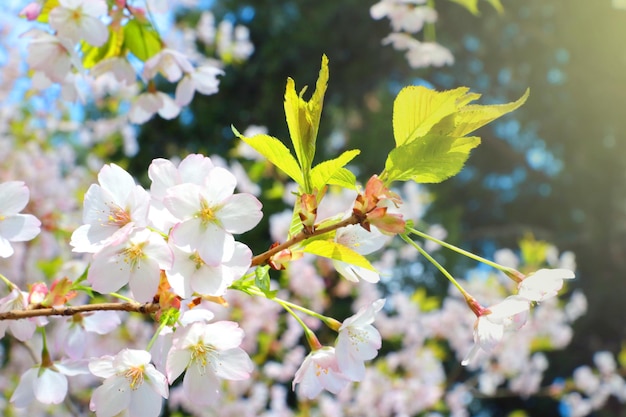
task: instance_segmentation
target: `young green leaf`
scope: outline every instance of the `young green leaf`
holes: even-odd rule
[[[109,36],[105,44],[99,47],[95,47],[83,42],[82,46],[83,56],[83,66],[87,69],[106,59],[119,56],[122,54],[122,48],[124,41],[124,32],[122,28],[114,28],[109,25]]]
[[[449,0],[460,5],[466,9],[471,13],[474,15],[478,15],[480,14],[477,6],[478,0]]]
[[[385,165],[385,169],[382,175],[386,184],[396,181],[403,181],[412,180],[419,183],[438,183],[457,174],[462,168],[469,156],[471,150],[480,145],[480,137],[467,137],[455,138],[447,136],[427,135],[408,144],[397,147],[390,152]]]
[[[349,264],[359,266],[373,271],[377,271],[366,258],[362,255],[345,246],[333,241],[323,240],[314,240],[307,243],[304,249],[305,252],[326,258],[333,259],[345,262]]]
[[[306,86],[298,95],[295,88],[295,83],[293,79],[289,78],[286,86],[284,106],[286,118],[291,138],[298,161],[302,170],[304,183],[304,192],[309,193],[312,191],[309,181],[309,175],[315,153],[316,141],[323,105],[323,101],[327,85],[329,75],[328,68],[328,59],[324,54],[314,93],[309,101],[305,101],[302,96],[306,90]]]
[[[139,59],[142,61],[147,61],[147,60],[161,51],[162,47],[161,41],[159,35],[150,24],[143,24],[132,18],[124,27],[124,46]]]
[[[337,180],[343,180],[347,179],[344,172],[339,173],[341,169],[361,152],[358,150],[351,150],[343,152],[338,158],[322,162],[314,167],[311,172],[311,185],[314,190],[321,190],[329,183],[331,179],[337,175]],[[356,183],[352,183],[349,188],[354,188]]]
[[[456,112],[460,104],[464,104],[478,96],[474,94],[468,94],[469,88],[463,87],[448,91],[440,92],[421,86],[410,86],[402,89],[394,101],[393,118],[393,129],[396,146],[407,144],[418,138],[427,134],[431,128],[444,118]]]
[[[303,187],[302,174],[298,165],[295,159],[286,146],[279,139],[264,134],[260,134],[249,138],[242,135],[232,126],[233,133],[270,161],[274,165],[281,170],[301,186]]]

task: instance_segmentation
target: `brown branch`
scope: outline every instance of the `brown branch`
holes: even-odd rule
[[[143,314],[151,314],[159,310],[159,304],[151,303],[142,304],[141,303],[109,303],[91,304],[76,306],[68,306],[45,308],[38,308],[26,310],[14,310],[0,313],[0,320],[16,320],[20,319],[44,316],[72,316],[80,313],[96,311],[118,311],[135,312]]]
[[[252,259],[251,266],[257,266],[265,264],[273,255],[298,243],[308,238],[320,235],[351,225],[359,223],[359,219],[353,214],[348,218],[343,220],[335,224],[319,229],[315,229],[313,233],[308,234],[301,231],[290,239],[283,243],[274,247],[263,253],[255,256]]]

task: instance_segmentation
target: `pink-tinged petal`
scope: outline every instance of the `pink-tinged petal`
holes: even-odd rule
[[[106,334],[116,329],[121,323],[120,315],[114,311],[98,311],[83,317],[83,321],[82,324],[85,330],[89,332],[93,332],[101,335]]]
[[[348,348],[342,347],[339,341],[336,347],[337,362],[338,360],[339,367],[343,375],[353,381],[360,381],[364,378],[366,370],[365,366],[364,361],[356,358],[348,353]]]
[[[95,17],[100,17],[108,13],[107,3],[103,0],[90,0],[88,1],[81,1],[81,6],[84,14]]]
[[[163,401],[163,397],[153,390],[151,386],[145,382],[135,389],[132,393],[128,411],[129,416],[138,417],[158,417],[161,412]]]
[[[222,378],[230,380],[244,380],[249,378],[250,374],[254,369],[254,365],[246,352],[240,348],[236,348],[223,351],[217,351],[212,358],[211,363],[214,369],[216,375]]]
[[[178,349],[172,348],[169,352],[167,356],[166,368],[166,372],[167,378],[170,384],[174,382],[185,370],[189,365],[191,361],[191,351],[188,349]]]
[[[218,213],[219,220],[226,231],[235,234],[243,233],[252,229],[259,223],[263,216],[261,211],[262,205],[257,198],[249,194],[236,194],[225,200],[223,208]]]
[[[67,377],[61,373],[46,369],[34,382],[34,394],[38,401],[45,404],[59,404],[64,400],[67,394],[68,386]]]
[[[117,371],[113,365],[113,356],[103,356],[105,357],[91,359],[88,365],[89,371],[94,375],[103,378],[107,378],[111,377],[115,375]]]
[[[502,339],[504,332],[504,325],[495,323],[489,320],[487,316],[482,316],[478,318],[474,332],[474,339],[477,344],[479,344],[482,349],[488,352],[492,351]]]
[[[239,327],[238,323],[230,321],[218,321],[218,322],[207,324],[203,324],[199,323],[194,325],[201,329],[202,335],[202,339],[208,344],[212,345],[218,350],[226,350],[238,348],[243,340],[244,334],[243,330]]]
[[[76,359],[82,358],[84,355],[85,349],[88,342],[82,328],[76,325],[71,325],[67,333],[62,341],[64,349],[63,348],[64,352],[69,358]]]
[[[86,374],[90,373],[88,366],[88,362],[85,360],[64,360],[63,362],[59,362],[55,363],[55,368],[62,374],[66,376],[73,376]]]
[[[161,106],[161,101],[154,94],[144,93],[139,96],[136,101],[132,103],[131,107],[128,113],[129,120],[133,123],[138,124],[142,124],[151,119]]]
[[[168,399],[169,394],[169,390],[167,381],[166,377],[153,366],[150,364],[145,367],[145,381],[150,387],[152,391],[156,392],[160,397]]]
[[[131,273],[129,266],[123,259],[123,257],[116,254],[111,254],[107,247],[96,255],[88,271],[87,280],[95,291],[105,294],[117,291],[129,282]]]
[[[236,177],[229,171],[221,167],[216,167],[210,171],[205,181],[205,187],[203,190],[203,194],[210,206],[221,204],[223,200],[227,199],[228,197],[232,196],[236,186]]]
[[[181,181],[195,183],[193,184],[203,185],[205,180],[209,173],[215,166],[209,158],[200,154],[191,154],[182,160],[178,168],[180,175]]]
[[[514,316],[529,310],[530,304],[527,299],[518,295],[514,295],[508,297],[504,300],[488,308],[490,314],[486,315],[490,321],[497,323],[504,323],[504,321],[509,319]]]
[[[96,412],[97,417],[114,417],[128,408],[131,400],[131,389],[125,377],[122,376],[118,377],[112,377],[104,381],[104,383],[93,391],[90,403],[90,410]]]
[[[174,258],[174,263],[171,269],[166,271],[166,275],[169,283],[175,293],[183,298],[190,298],[193,292],[191,285],[191,278],[196,272],[196,263],[189,258],[192,256],[191,252],[187,252],[173,246]]]
[[[101,187],[110,193],[113,200],[112,202],[119,205],[125,202],[129,195],[133,192],[136,187],[136,184],[132,176],[122,168],[117,165],[112,163],[102,167],[98,175],[98,181]],[[110,203],[105,200],[105,203]]]
[[[20,320],[14,320],[10,322],[9,327],[14,337],[23,342],[27,341],[31,339],[37,327],[35,322],[29,319],[22,319]]]
[[[224,267],[220,266],[212,267],[204,264],[200,269],[194,270],[186,281],[188,281],[190,289],[200,294],[204,295],[219,296],[223,295],[228,285],[225,280],[224,275],[229,275],[225,273]]]
[[[209,405],[213,404],[218,400],[220,393],[221,382],[213,372],[208,372],[206,368],[202,368],[199,364],[193,363],[188,369],[183,380],[183,389],[189,401],[190,401],[198,405]]]
[[[182,78],[179,82],[176,89],[175,94],[175,100],[176,104],[182,107],[187,106],[192,100],[194,95],[195,89],[194,85],[189,75]]]
[[[153,160],[148,169],[148,175],[151,181],[150,192],[153,198],[161,199],[165,197],[167,189],[180,183],[180,177],[177,169],[171,161],[163,158],[159,158]]]
[[[126,369],[140,365],[146,365],[151,361],[151,357],[150,353],[144,350],[136,349],[130,349],[126,348],[119,352],[114,359],[114,366],[122,369]]]
[[[81,23],[81,33],[86,42],[96,47],[101,46],[106,42],[109,36],[109,31],[107,26],[100,20],[94,17],[84,16]]]
[[[16,214],[23,210],[27,204],[29,199],[29,190],[22,181],[11,181],[9,182],[0,183],[0,216],[8,216]]]
[[[233,236],[214,224],[209,224],[203,234],[200,245],[197,249],[203,261],[207,264],[212,266],[219,265],[223,259],[227,259],[231,257],[234,252],[235,244],[235,240]]]
[[[373,323],[375,319],[375,314],[379,312],[383,307],[386,299],[379,299],[370,305],[362,307],[356,314],[350,317],[343,321],[342,325],[339,330],[340,331],[350,326],[361,326]]]
[[[165,206],[174,216],[182,221],[191,219],[201,210],[201,200],[202,196],[201,191],[201,187],[196,184],[186,183],[170,187],[167,191],[163,201]]]
[[[148,236],[148,244],[144,248],[144,256],[156,263],[160,269],[168,270],[172,266],[174,259],[173,252],[164,239],[160,234],[151,231]]]
[[[210,66],[201,66],[194,72],[191,75],[196,90],[200,93],[206,95],[214,94],[218,92],[219,82],[217,75],[223,75],[224,71],[218,68]]]
[[[364,268],[333,259],[332,261],[333,265],[339,274],[350,281],[355,282],[362,280],[372,283],[376,283],[380,280],[380,276],[377,272]]]
[[[337,231],[336,242],[348,247],[360,254],[364,255],[372,253],[382,248],[389,238],[383,234],[375,227],[370,228],[371,231],[368,231],[359,225],[350,225]]]
[[[32,239],[40,233],[41,222],[34,216],[29,214],[15,214],[0,221],[0,235],[10,241],[27,241]]]
[[[16,388],[11,397],[10,402],[14,404],[18,408],[25,408],[33,401],[34,397],[34,383],[37,378],[39,368],[31,368],[26,371],[22,375],[18,384]]]
[[[129,280],[129,287],[135,299],[140,302],[150,302],[154,297],[157,291],[160,278],[160,269],[156,262],[151,260],[147,260],[138,263]]]

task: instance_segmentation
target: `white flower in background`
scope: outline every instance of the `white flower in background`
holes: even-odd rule
[[[67,39],[52,35],[40,29],[32,29],[19,36],[31,38],[27,48],[28,52],[26,60],[29,66],[33,70],[43,72],[49,79],[55,82],[63,82],[73,66],[82,70],[82,62],[75,51],[72,42]]]
[[[223,75],[224,71],[214,66],[208,65],[198,67],[198,68],[186,74],[177,85],[175,96],[175,102],[182,107],[188,105],[192,100],[196,91],[205,95],[210,95],[218,92],[219,80],[216,76]]]
[[[36,322],[32,319],[21,319],[19,320],[0,320],[0,340],[4,337],[6,330],[10,329],[14,337],[21,341],[26,341],[30,339],[36,330]],[[0,299],[0,313],[16,310],[25,310],[28,306],[27,298],[29,294],[14,288],[8,295]]]
[[[337,361],[342,374],[354,381],[361,381],[365,375],[365,368],[364,361],[375,358],[382,344],[381,334],[372,326],[375,318],[375,314],[381,310],[385,303],[385,299],[379,299],[369,306],[363,307],[354,315],[348,318],[344,321],[339,329],[339,333],[335,348],[336,352]]]
[[[174,292],[183,298],[191,297],[195,293],[203,295],[222,296],[233,282],[243,276],[251,264],[252,253],[247,246],[236,241],[234,251],[230,258],[224,259],[218,264],[214,266],[208,265],[204,262],[197,251],[189,252],[173,246],[174,260],[172,268],[166,272],[168,280]]]
[[[108,38],[109,34],[107,26],[99,19],[108,13],[107,3],[103,0],[59,0],[59,5],[50,11],[49,16],[49,23],[52,28],[56,30],[58,35],[69,39],[75,43],[83,39],[88,43],[94,46],[100,46],[104,44]]]
[[[67,376],[72,376],[89,373],[85,362],[71,361],[64,361],[60,362],[56,362],[51,366],[31,368],[23,373],[16,388],[11,397],[10,402],[17,408],[25,408],[35,399],[41,403],[46,404],[59,404],[65,399],[68,389],[68,383]]]
[[[129,119],[132,123],[143,124],[151,118],[157,113],[163,118],[169,120],[178,116],[181,109],[169,95],[159,91],[147,92],[140,94],[132,104],[128,114]]]
[[[160,414],[162,406],[162,398],[168,398],[169,392],[167,381],[164,375],[158,371],[150,362],[151,354],[142,350],[124,349],[114,357],[108,356],[94,359],[89,362],[89,369],[93,375],[106,379],[102,385],[94,390],[90,403],[90,410],[95,412],[98,417],[114,417],[124,412],[133,417],[156,417]]]
[[[313,351],[305,359],[295,375],[291,388],[295,390],[296,384],[298,384],[298,394],[310,399],[314,399],[324,389],[334,394],[339,393],[351,381],[340,371],[338,361],[334,347],[324,347]]]
[[[141,302],[147,302],[152,300],[157,291],[160,278],[160,271],[169,269],[172,265],[173,259],[173,253],[161,235],[147,229],[140,229],[131,233],[127,239],[106,246],[95,254],[87,275],[87,279],[91,284],[94,290],[104,294],[116,291],[125,285],[129,285],[135,299]]]
[[[163,202],[165,206],[180,222],[172,230],[170,236],[172,243],[177,246],[197,251],[204,262],[210,265],[215,266],[232,256],[235,247],[233,234],[243,233],[251,229],[258,224],[262,217],[261,204],[254,196],[245,193],[233,194],[236,186],[236,180],[233,174],[227,170],[216,166],[208,173],[203,186],[190,183],[185,183],[169,188]]]
[[[369,232],[359,225],[350,225],[338,230],[336,234],[335,241],[349,248],[362,255],[367,255],[380,249],[387,242],[388,237],[380,232],[376,227],[372,226]],[[379,281],[380,277],[378,273],[369,269],[333,259],[332,261],[335,268],[340,274],[350,281],[357,282],[361,279],[368,282],[375,283]]]
[[[515,330],[521,328],[526,322],[528,316],[530,305],[530,301],[518,295],[508,297],[504,300],[484,310],[477,319],[474,326],[474,340],[475,344],[467,356],[462,362],[463,367],[467,365],[475,358],[480,349],[490,352],[499,344],[507,330]]]
[[[143,73],[143,77],[147,80],[153,79],[157,73],[161,73],[169,82],[175,82],[180,80],[184,73],[190,73],[194,71],[194,68],[186,55],[175,50],[166,48],[162,50],[145,62]]]
[[[124,57],[112,57],[99,62],[91,68],[90,73],[96,78],[103,76],[105,74],[112,74],[115,80],[125,85],[132,85],[136,80],[136,74],[134,69],[127,59]]]
[[[135,184],[133,177],[122,168],[114,164],[103,166],[98,175],[98,184],[91,185],[84,197],[83,222],[85,223],[73,232],[70,244],[74,247],[72,251],[94,253],[113,241],[124,238],[135,228],[141,228],[147,226],[150,203],[150,194],[140,186]]]
[[[208,45],[212,45],[215,40],[216,35],[215,20],[213,13],[206,11],[201,14],[201,15],[196,28],[196,32],[197,36],[204,44]]]
[[[518,295],[534,302],[541,302],[545,300],[556,296],[558,292],[563,286],[564,279],[572,279],[576,277],[571,270],[565,269],[541,269],[533,274],[526,277],[518,284]]]
[[[27,205],[30,195],[29,189],[23,182],[17,181],[9,181],[11,182],[0,183],[0,257],[6,258],[14,254],[14,250],[10,242],[18,242],[31,240],[37,236],[40,232],[41,222],[34,216],[30,214],[19,214]]]
[[[454,58],[449,50],[438,43],[432,42],[421,42],[406,33],[392,33],[382,40],[382,44],[392,44],[395,49],[400,50],[406,50],[406,57],[411,67],[416,68],[431,66],[440,67],[444,65],[450,65],[454,63]]]
[[[219,395],[222,384],[220,378],[231,380],[243,380],[249,378],[254,366],[247,353],[240,347],[244,334],[236,322],[224,321],[208,324],[197,321],[190,325],[179,334],[175,333],[172,347],[168,355],[166,364],[168,381],[174,381],[186,370],[183,380],[183,390],[188,400],[196,404],[203,405],[214,404]]]

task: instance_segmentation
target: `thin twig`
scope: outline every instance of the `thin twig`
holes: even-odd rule
[[[159,308],[159,304],[151,303],[146,303],[142,304],[136,303],[100,303],[98,304],[91,304],[76,306],[68,306],[45,308],[39,308],[24,310],[14,310],[0,313],[0,320],[16,320],[20,319],[44,316],[72,316],[80,313],[96,311],[118,311],[135,312],[143,314],[148,314],[156,312]]]

